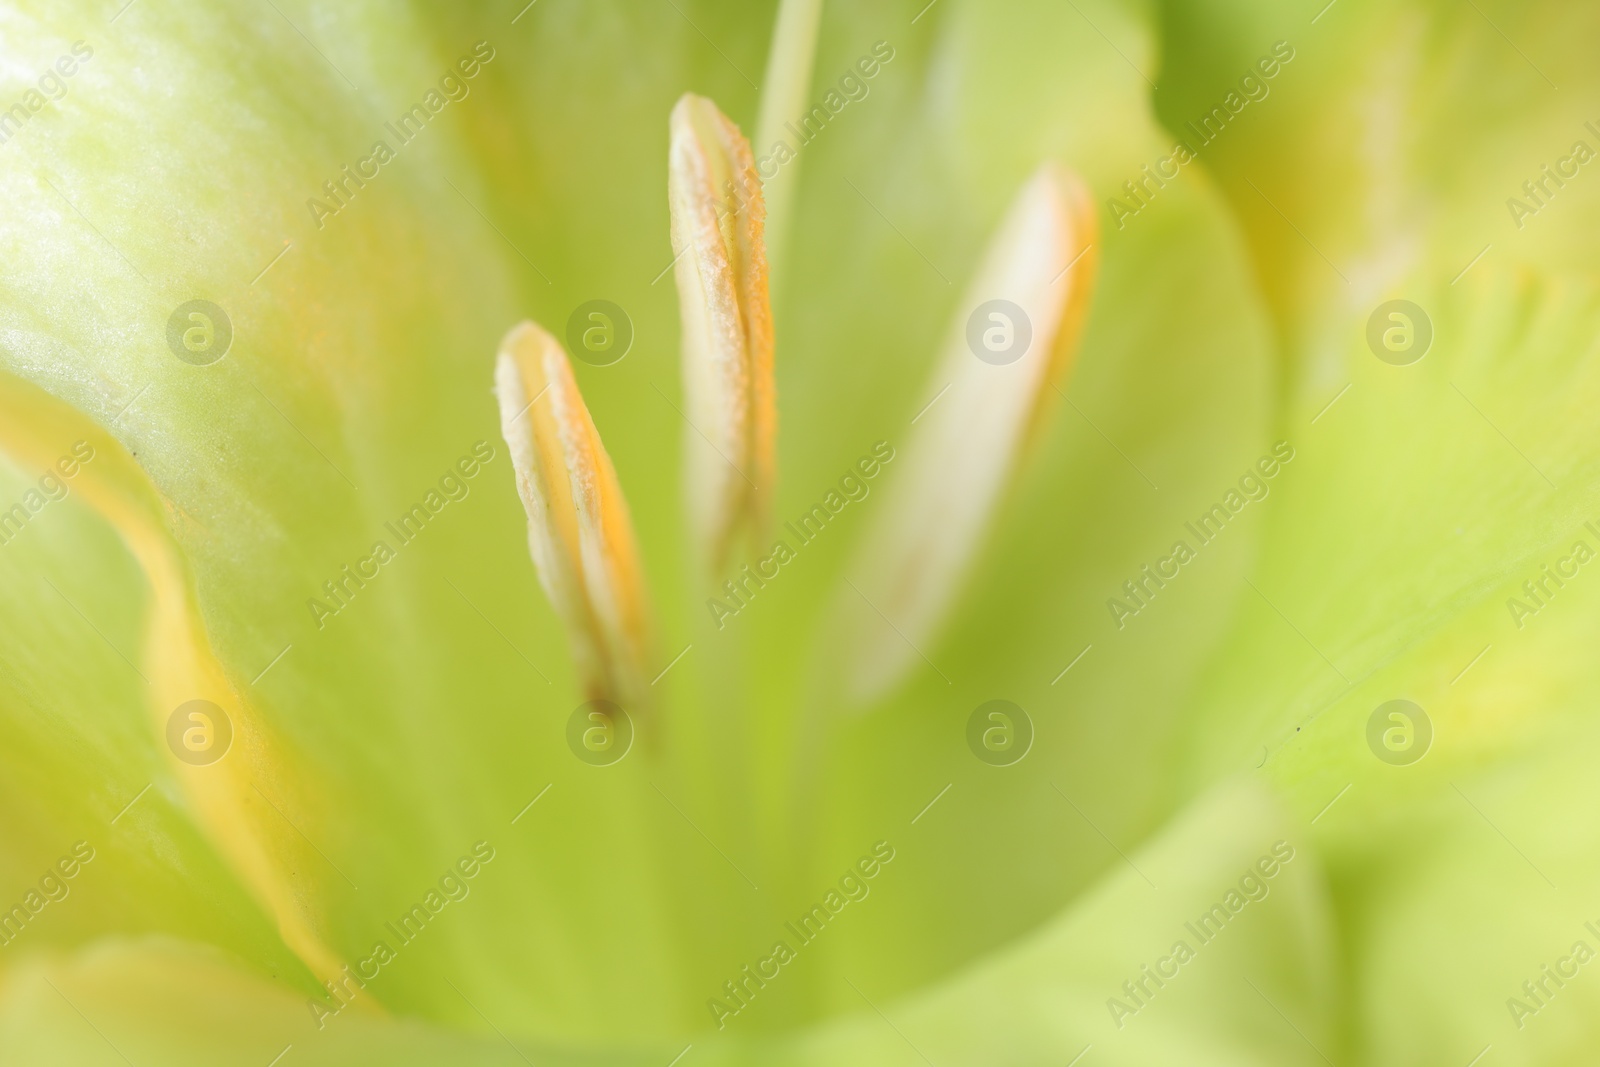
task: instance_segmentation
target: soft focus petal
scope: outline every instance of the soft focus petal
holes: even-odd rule
[[[448,1064],[464,1067],[515,1067],[528,1063],[622,1065],[642,1062],[628,1057],[598,1058],[589,1053],[515,1043],[491,1030],[475,1035],[441,1029],[421,1022],[372,1016],[345,1017],[319,1030],[302,997],[240,967],[237,961],[212,949],[168,938],[108,941],[71,955],[54,955],[31,961],[0,984],[0,1043],[17,1064],[160,1064],[164,1067],[203,1067],[225,1062],[271,1062],[277,1058],[314,1066],[374,1062],[401,1067]]]
[[[311,868],[316,851],[284,821],[271,796],[299,788],[291,759],[251,702],[241,694],[245,680],[230,678],[213,651],[196,603],[190,574],[163,520],[162,503],[139,468],[117,443],[78,413],[15,378],[0,375],[0,447],[20,462],[50,470],[64,454],[79,460],[71,486],[118,533],[151,588],[143,660],[152,732],[169,740],[173,769],[202,828],[277,924],[284,941],[320,979],[333,978],[342,963],[326,944],[320,916],[294,879],[295,872]]]

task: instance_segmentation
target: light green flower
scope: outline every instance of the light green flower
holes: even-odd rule
[[[1600,437],[1595,436],[1600,123],[1588,53],[1600,16],[1581,4],[1342,0],[1330,5],[939,0],[930,5],[532,4],[271,3],[229,10],[23,2],[0,12],[0,389],[0,1058],[8,1063],[763,1064],[1588,1064],[1599,1036],[1600,860],[1595,819]],[[748,134],[762,189],[694,241],[695,185],[669,185],[670,113],[689,92]],[[1015,365],[979,361],[968,321],[987,296],[1023,304],[1039,344]],[[756,228],[764,205],[774,345],[761,340]],[[568,364],[596,321],[627,353]],[[631,747],[623,747],[590,698],[630,707]],[[991,700],[1013,701],[1027,717],[984,718]]]

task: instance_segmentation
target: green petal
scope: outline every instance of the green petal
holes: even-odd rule
[[[1276,40],[1289,41],[1296,53],[1201,155],[1190,174],[1215,173],[1247,232],[1287,344],[1284,434],[1301,452],[1294,471],[1274,488],[1268,542],[1234,629],[1233,647],[1214,670],[1205,712],[1192,731],[1199,780],[1292,740],[1294,729],[1347,699],[1370,707],[1412,685],[1447,700],[1450,682],[1484,649],[1522,644],[1517,588],[1587,538],[1598,460],[1587,415],[1600,392],[1590,355],[1600,322],[1593,253],[1572,241],[1600,202],[1575,180],[1519,230],[1504,206],[1523,180],[1510,175],[1567,153],[1573,137],[1597,141],[1545,78],[1581,92],[1586,73],[1571,20],[1593,18],[1590,10],[1465,8],[1440,16],[1429,4],[1331,5],[1315,21],[1252,2],[1193,12],[1171,8],[1165,28],[1174,59],[1157,100],[1174,136],[1194,137],[1190,122],[1219,100]],[[1379,307],[1393,297],[1417,303],[1431,326],[1432,346],[1409,365],[1382,361],[1368,336],[1391,324]],[[1504,714],[1476,728],[1510,741],[1522,719]],[[1559,655],[1531,655],[1560,675]]]
[[[1317,858],[1267,794],[1257,787],[1234,785],[1219,789],[1186,810],[1142,849],[1124,858],[1075,903],[1025,937],[925,991],[894,999],[860,975],[840,975],[853,1002],[850,1017],[820,1028],[794,1042],[714,1057],[711,1062],[890,1064],[1068,1063],[1075,1057],[1111,1064],[1144,1064],[1178,1059],[1191,1064],[1315,1064],[1339,1053],[1332,925]],[[1252,882],[1262,899],[1246,904],[1206,943],[1188,929],[1276,847],[1289,862],[1267,864],[1273,877]],[[1177,973],[1159,987],[1141,971],[1146,965]],[[1129,995],[1122,986],[1144,978],[1144,994]],[[1178,941],[1194,951],[1184,964],[1176,963]]]
[[[1589,1061],[1600,1033],[1594,1016],[1600,997],[1590,973],[1600,942],[1600,921],[1590,890],[1600,873],[1592,819],[1561,816],[1591,810],[1597,801],[1593,769],[1599,751],[1591,724],[1555,733],[1533,758],[1471,774],[1409,798],[1407,819],[1389,828],[1381,845],[1360,857],[1363,876],[1348,893],[1360,1029],[1368,1050],[1366,1062],[1387,1067],[1431,1054],[1470,1058],[1492,1044],[1495,1056],[1507,1064],[1577,1065]],[[1413,990],[1403,1007],[1394,990]]]
[[[371,1012],[324,1018],[321,1029],[304,996],[249,972],[237,960],[208,947],[166,938],[103,941],[74,954],[37,959],[9,976],[0,994],[0,1039],[19,1062],[98,1064],[155,1063],[180,1067],[232,1062],[344,1064],[366,1060],[404,1067],[447,1063],[473,1067],[511,1067],[526,1064],[623,1064],[643,1061],[531,1046],[494,1033],[467,1034]]]
[[[1224,768],[1262,764],[1316,828],[1344,902],[1362,1053],[1375,1064],[1490,1053],[1508,1062],[1579,1063],[1592,1040],[1579,981],[1519,1030],[1506,1001],[1584,934],[1582,886],[1592,883],[1581,765],[1593,752],[1587,713],[1600,689],[1593,658],[1595,596],[1575,562],[1600,547],[1593,504],[1599,467],[1590,414],[1600,394],[1592,354],[1600,323],[1593,248],[1575,237],[1592,229],[1597,200],[1582,171],[1519,227],[1507,203],[1580,140],[1600,146],[1580,106],[1591,73],[1579,43],[1594,11],[1564,4],[1542,9],[1339,4],[1308,28],[1261,5],[1230,5],[1202,23],[1173,8],[1167,35],[1217,46],[1183,52],[1160,105],[1170,127],[1201,112],[1276,37],[1294,41],[1298,57],[1202,157],[1238,208],[1288,344],[1285,434],[1301,449],[1296,470],[1275,489],[1263,555],[1187,738],[1191,781],[1206,782]],[[1415,301],[1432,321],[1433,345],[1421,362],[1390,366],[1367,342],[1370,317],[1390,297]],[[1431,722],[1432,743],[1419,763],[1384,762],[1384,704],[1412,700]]]
[[[1486,647],[1540,646],[1545,627],[1522,636],[1537,603],[1522,587],[1526,580],[1546,580],[1544,568],[1571,557],[1578,541],[1600,550],[1600,537],[1589,530],[1600,455],[1582,413],[1600,398],[1600,376],[1587,354],[1600,328],[1600,294],[1589,282],[1507,278],[1486,268],[1474,284],[1440,290],[1433,302],[1434,350],[1412,367],[1391,367],[1376,360],[1362,339],[1344,343],[1340,361],[1349,393],[1322,412],[1308,403],[1291,406],[1286,433],[1299,452],[1268,500],[1270,532],[1227,650],[1217,663],[1193,738],[1193,761],[1203,776],[1284,744],[1296,728],[1344,701],[1379,702],[1390,697],[1447,699],[1451,681]],[[1506,713],[1492,728],[1509,739],[1522,721]],[[1533,656],[1560,672],[1557,653]]]
[[[978,1064],[1064,1062],[1091,1049],[1097,1063],[1142,1064],[1177,1056],[1198,1065],[1313,1064],[1338,1053],[1330,918],[1315,854],[1269,796],[1258,788],[1231,786],[1204,799],[1037,932],[922,993],[899,999],[850,978],[855,1003],[847,1017],[809,1031],[765,1039],[729,1033],[696,1038],[691,1044],[696,1061],[711,1064]],[[318,1020],[303,997],[243,971],[223,954],[169,940],[105,941],[70,957],[42,958],[13,974],[0,997],[0,1036],[9,1048],[54,1062],[113,1063],[117,1052],[137,1062],[176,1064],[269,1059],[290,1047],[297,1062],[340,1063],[355,1055],[396,1063],[660,1063],[686,1051],[681,1045],[599,1057],[513,1039],[492,1010],[478,1015],[463,1032],[354,1012]],[[1121,985],[1140,979],[1145,964],[1177,971],[1163,986],[1143,977],[1146,997],[1130,997]],[[1207,944],[1186,928],[1215,906],[1225,910]],[[773,984],[810,965],[806,946]],[[1227,898],[1248,874],[1255,899]],[[1177,940],[1194,950],[1180,966],[1172,957]],[[1138,1010],[1112,1012],[1113,997]]]
[[[1590,185],[1586,166],[1560,189],[1548,180],[1538,215],[1515,218],[1510,199],[1529,200],[1521,185],[1571,155],[1575,140],[1600,149],[1581,101],[1592,98],[1596,74],[1582,43],[1600,16],[1588,5],[1560,3],[1534,8],[1497,2],[1446,10],[1421,0],[1390,4],[1342,3],[1311,13],[1252,0],[1233,0],[1200,8],[1168,4],[1164,28],[1172,66],[1156,99],[1172,135],[1198,142],[1193,126],[1283,41],[1295,56],[1265,83],[1266,97],[1248,103],[1200,153],[1205,168],[1217,176],[1252,239],[1267,288],[1304,375],[1318,374],[1320,332],[1354,327],[1399,282],[1418,280],[1443,286],[1474,264],[1557,273],[1593,271],[1596,261],[1592,243],[1582,239],[1600,210],[1600,190]]]

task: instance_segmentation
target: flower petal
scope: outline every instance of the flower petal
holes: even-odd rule
[[[1139,1065],[1177,1063],[1222,1067],[1318,1067],[1339,1048],[1334,927],[1318,857],[1273,795],[1256,783],[1226,783],[1198,798],[1146,843],[1035,930],[933,985],[893,999],[841,968],[831,987],[842,1015],[804,1031],[775,1040],[696,1046],[697,1061],[717,1067],[748,1063],[792,1067],[870,1064],[876,1067],[990,1063]]]
[[[380,1062],[391,1067],[427,1067],[443,1063],[464,1067],[527,1067],[527,1038],[513,1045],[501,1034],[450,1027],[411,1018],[376,1015],[322,1018],[308,1009],[306,997],[246,968],[213,948],[168,938],[147,937],[105,940],[81,951],[32,960],[17,969],[0,991],[0,1043],[19,1064],[160,1064],[164,1067],[205,1067],[220,1063],[332,1065]],[[540,1047],[533,1051],[537,1063],[556,1066],[631,1067],[649,1062],[628,1054],[605,1055],[559,1047]]]
[[[294,1061],[320,1065],[365,1062],[513,1067],[524,1062],[638,1067],[665,1064],[692,1044],[694,1061],[712,1067],[918,1067],[923,1064],[1070,1063],[1093,1045],[1092,1062],[1119,1065],[1179,1062],[1207,1067],[1315,1067],[1338,1048],[1334,926],[1315,854],[1269,793],[1258,785],[1229,785],[1200,798],[1148,843],[1038,929],[929,988],[890,999],[835,965],[827,970],[841,1013],[814,1026],[764,1031],[751,1020],[671,1039],[578,1048],[488,1029],[470,1002],[454,1026],[410,1018],[338,1017],[319,1030],[303,999],[201,947],[155,938],[108,941],[76,954],[32,961],[0,989],[0,1041],[36,1062],[113,1062],[106,1040],[135,1062],[179,1065],[269,1061],[292,1043]],[[1209,916],[1211,937],[1202,941],[1185,927]],[[1144,996],[1127,994],[1122,983],[1142,983]],[[1131,1010],[1108,1011],[1113,997]]]
[[[201,618],[188,565],[164,523],[163,502],[145,474],[117,442],[82,415],[16,378],[0,375],[0,446],[14,457],[48,470],[70,441],[89,441],[94,459],[78,466],[71,487],[118,533],[144,573],[150,590],[144,651],[152,728],[158,737],[168,737],[169,717],[182,705],[199,699],[216,705],[229,733],[228,748],[214,761],[199,766],[183,761],[169,743],[170,765],[187,794],[195,819],[269,914],[276,919],[282,939],[321,980],[337,975],[342,964],[318,931],[319,921],[308,898],[295,888],[292,877],[315,867],[313,847],[285,823],[269,797],[295,787],[298,781],[273,733],[217,658]],[[207,744],[215,744],[223,722],[207,722]]]

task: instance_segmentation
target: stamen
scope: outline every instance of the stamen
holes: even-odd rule
[[[650,611],[631,520],[616,474],[578,389],[566,353],[554,337],[530,321],[512,329],[502,342],[495,375],[504,433],[529,523],[529,545],[543,589],[565,626],[589,698],[612,700],[630,711],[642,710],[649,692],[647,666],[652,645]]]
[[[710,100],[687,93],[676,105],[670,119],[669,198],[681,314],[683,378],[688,411],[686,473],[692,534],[711,571],[723,568],[734,536],[742,526],[758,537],[766,530],[776,475],[775,443],[776,421],[772,328],[763,229],[765,208],[749,142]]]
[[[948,344],[924,395],[950,390],[918,419],[849,575],[859,593],[847,590],[843,634],[849,694],[861,702],[880,697],[920,662],[948,613],[1016,464],[1039,428],[1056,387],[1074,357],[1096,278],[1098,231],[1091,196],[1078,178],[1063,168],[1047,164],[1019,192],[958,308]],[[1006,349],[1027,327],[1032,340],[1015,359]],[[1007,300],[1024,314],[993,303]],[[998,350],[982,348],[991,339]]]

